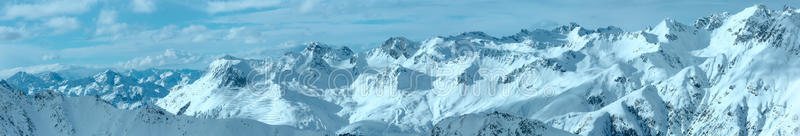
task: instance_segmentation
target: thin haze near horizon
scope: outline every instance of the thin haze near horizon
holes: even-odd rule
[[[241,57],[255,58],[280,55],[288,51],[299,51],[306,42],[316,41],[336,46],[346,46],[358,50],[374,48],[390,37],[402,36],[417,41],[437,36],[453,35],[469,31],[482,31],[494,36],[510,35],[524,29],[550,29],[559,25],[574,22],[591,29],[599,27],[616,26],[628,31],[637,31],[656,24],[667,17],[688,24],[700,17],[724,12],[735,13],[753,5],[762,4],[771,9],[781,9],[785,6],[800,7],[800,0],[768,0],[752,1],[742,0],[724,1],[720,0],[704,1],[682,0],[671,1],[663,0],[611,0],[589,1],[564,0],[508,1],[474,0],[364,0],[354,1],[310,0],[291,1],[279,0],[229,0],[225,1],[155,0],[51,0],[19,1],[13,0],[0,3],[0,70],[4,69],[51,64],[67,64],[126,69],[161,68],[180,68],[203,69],[209,61],[226,54]]]

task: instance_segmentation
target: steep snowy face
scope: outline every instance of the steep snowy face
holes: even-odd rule
[[[417,43],[413,41],[407,39],[403,37],[394,37],[385,41],[380,47],[381,51],[391,56],[392,58],[397,59],[401,57],[405,58],[409,58],[413,56],[419,48]]]
[[[609,103],[602,108],[597,110],[585,113],[569,113],[552,119],[550,123],[557,127],[564,127],[560,129],[583,135],[663,135],[667,134],[668,123],[666,106],[664,102],[658,94],[656,88],[652,86],[648,86],[635,91],[613,102]],[[604,99],[595,99],[595,101],[602,102]]]
[[[200,72],[189,70],[152,70],[142,71],[131,70],[124,74],[119,73],[109,70],[93,75],[95,76],[71,80],[64,79],[58,73],[50,72],[35,74],[29,74],[24,72],[20,72],[10,77],[9,82],[21,90],[25,91],[29,94],[33,94],[39,92],[54,91],[71,96],[87,96],[96,95],[118,107],[124,109],[136,108],[146,103],[155,102],[156,99],[166,96],[169,92],[170,88],[183,86],[190,83],[199,77]]]
[[[798,79],[798,69],[797,48],[800,41],[797,37],[800,18],[799,13],[791,9],[777,10],[769,10],[762,6],[754,6],[732,16],[726,21],[728,22],[715,31],[714,39],[709,48],[714,49],[721,48],[727,43],[727,50],[711,53],[711,49],[703,50],[704,55],[710,55],[709,59],[700,66],[705,71],[710,84],[708,89],[707,96],[700,105],[702,121],[695,122],[687,134],[715,134],[702,129],[735,128],[738,131],[715,132],[725,134],[768,135],[791,134],[797,134],[798,124],[790,122],[792,116],[798,116],[797,108],[794,103],[794,94],[798,89],[795,84]]]
[[[355,61],[353,57],[355,53],[347,47],[343,47],[336,49],[327,45],[320,43],[314,42],[308,44],[306,48],[297,55],[302,59],[292,62],[288,63],[294,63],[294,68],[302,70],[314,71],[318,73],[331,73],[338,69],[343,69],[352,68]]]
[[[304,51],[289,53],[275,61],[242,59],[227,56],[212,62],[207,73],[195,82],[180,88],[158,101],[157,105],[172,113],[207,118],[247,118],[273,125],[282,125],[347,134],[421,135],[435,132],[443,134],[466,134],[467,130],[450,128],[470,128],[469,133],[511,134],[525,130],[519,122],[539,120],[554,128],[581,135],[663,135],[798,134],[795,118],[798,114],[794,98],[800,80],[798,56],[800,13],[791,9],[771,10],[755,5],[735,14],[724,13],[701,18],[689,26],[667,18],[657,25],[641,31],[627,32],[615,27],[587,29],[576,24],[569,24],[550,30],[523,30],[512,36],[494,37],[481,32],[468,32],[453,36],[436,37],[420,42],[411,41],[404,38],[391,38],[378,48],[361,53],[355,53],[345,47],[337,49],[321,43],[310,43]],[[478,118],[488,131],[476,131],[485,128],[459,123],[460,118]],[[476,113],[490,113],[496,111],[519,117],[508,119],[501,115],[469,115]],[[521,123],[527,126],[535,126],[542,123]],[[542,134],[537,131],[530,134]]]
[[[0,109],[4,110],[0,114],[0,134],[7,135],[150,135],[154,134],[161,135],[207,135],[211,136],[218,135],[331,135],[331,133],[318,131],[297,129],[289,126],[279,126],[267,125],[256,121],[239,119],[230,119],[216,120],[172,115],[155,106],[146,105],[134,110],[123,110],[112,107],[106,101],[93,97],[69,97],[50,91],[33,94],[31,98],[21,91],[17,91],[4,81],[0,81]]]
[[[710,40],[706,47],[689,52],[704,60],[701,63],[682,68],[680,72],[654,85],[665,104],[666,112],[657,114],[666,115],[668,123],[652,122],[660,125],[668,124],[669,127],[649,127],[650,130],[622,125],[611,125],[614,130],[629,128],[638,134],[658,132],[662,134],[679,135],[763,135],[796,134],[797,124],[790,121],[789,117],[798,115],[796,108],[793,104],[793,93],[798,89],[793,85],[797,82],[798,63],[796,50],[798,41],[797,35],[798,13],[789,9],[781,11],[767,9],[761,6],[754,6],[728,17],[721,17],[712,20],[726,20],[713,26],[717,28],[710,32]],[[564,125],[564,129],[587,134],[592,134],[576,128],[593,128],[591,127],[573,127],[579,125]],[[556,125],[567,119],[551,119]],[[709,25],[695,27],[703,28]]]
[[[770,10],[762,6],[753,6],[733,15],[724,18],[724,24],[720,25],[718,29],[715,29],[712,39],[710,47],[698,53],[702,56],[714,56],[722,54],[732,55],[735,57],[745,51],[756,51],[763,47],[774,47],[789,51],[793,54],[800,54],[797,43],[798,19],[797,11],[790,8],[782,10]]]
[[[730,16],[729,13],[725,12],[725,13],[718,14],[714,14],[704,17],[702,17],[696,20],[695,21],[693,26],[694,26],[699,29],[703,29],[711,31],[712,30],[719,28],[725,21],[725,19],[726,19]]]
[[[211,63],[208,72],[194,83],[174,91],[163,99],[158,101],[157,105],[164,107],[167,111],[177,114],[208,118],[243,118],[252,119],[274,125],[286,125],[304,129],[329,130],[335,130],[346,122],[335,114],[339,107],[318,98],[310,97],[298,91],[284,91],[291,89],[289,84],[285,87],[275,84],[277,81],[296,80],[297,73],[292,69],[304,69],[301,71],[319,71],[336,68],[330,62],[339,62],[343,58],[337,55],[347,54],[349,49],[334,50],[325,46],[311,44],[304,52],[290,55],[298,55],[297,60],[287,60],[288,63],[266,63],[261,60],[252,60],[236,58],[231,56],[225,56]],[[308,76],[315,76],[311,73],[302,73]],[[331,53],[326,51],[340,51],[337,53]],[[325,87],[323,86],[310,86],[314,87]]]
[[[16,91],[6,80],[0,80],[0,109],[4,111],[0,113],[0,117],[3,117],[0,120],[0,133],[7,135],[32,135],[32,125],[25,112],[26,101],[24,93],[20,91]]]
[[[246,77],[248,73],[252,71],[251,65],[246,62],[247,60],[231,57],[233,56],[225,56],[220,59],[216,61],[212,62],[212,63],[208,71],[212,74],[210,78],[216,81],[216,86],[229,87],[243,87],[246,83]]]
[[[554,128],[543,122],[535,120],[531,120],[503,113],[493,112],[494,113],[482,114],[470,114],[446,118],[435,125],[431,133],[434,136],[480,136],[487,135],[496,136],[505,135],[528,136],[556,135],[563,136],[574,135],[574,134],[558,129]]]

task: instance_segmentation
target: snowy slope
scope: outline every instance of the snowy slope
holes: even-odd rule
[[[733,134],[756,135],[798,134],[794,98],[800,79],[797,59],[800,54],[800,12],[793,9],[772,10],[756,5],[734,14],[723,13],[700,18],[690,26],[667,18],[657,25],[641,31],[627,32],[615,27],[587,29],[575,24],[569,24],[550,30],[523,30],[513,36],[493,37],[481,32],[468,32],[453,36],[441,36],[418,42],[399,37],[391,38],[378,48],[357,54],[346,48],[335,48],[319,43],[311,43],[303,52],[289,53],[276,61],[248,60],[227,56],[212,63],[207,73],[195,83],[172,92],[157,104],[172,113],[214,118],[248,118],[274,125],[283,125],[331,131],[343,134],[430,134],[437,124],[449,118],[470,114],[498,111],[529,120],[540,120],[555,128],[582,135],[728,135]],[[446,132],[459,130],[440,130]]]
[[[505,135],[509,136],[513,135],[518,136],[542,136],[555,135],[562,136],[575,135],[565,131],[551,127],[543,122],[517,117],[509,114],[494,112],[495,113],[481,114],[471,114],[446,118],[436,124],[432,131],[432,135],[437,136],[492,136]]]
[[[5,135],[185,135],[189,136],[202,135],[214,136],[219,135],[323,135],[323,132],[296,129],[288,126],[277,126],[267,125],[256,121],[240,119],[225,119],[221,120],[205,119],[199,119],[191,117],[172,115],[155,106],[147,105],[135,110],[125,110],[117,109],[102,100],[92,97],[68,97],[52,92],[37,93],[32,97],[26,96],[23,92],[14,90],[4,81],[0,81],[0,121],[0,134]]]

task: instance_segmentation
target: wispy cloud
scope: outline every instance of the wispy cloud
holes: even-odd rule
[[[54,64],[49,64],[37,65],[21,67],[17,67],[1,70],[0,71],[0,78],[4,79],[9,77],[18,72],[36,73],[49,72],[56,72],[65,77],[66,78],[71,79],[84,78],[88,75],[92,75],[105,70],[105,68],[94,66],[79,65],[67,64],[63,64],[58,63]]]
[[[196,66],[201,65],[204,65],[199,62],[204,60],[204,56],[199,56],[185,51],[181,51],[172,49],[166,49],[164,53],[153,56],[148,56],[136,58],[128,61],[116,63],[115,66],[125,69],[134,69],[157,68],[182,68],[188,65]]]
[[[96,29],[94,35],[97,36],[101,36],[106,35],[111,37],[111,39],[116,39],[121,36],[120,32],[124,31],[128,26],[128,24],[127,23],[123,23],[117,22],[117,11],[111,10],[104,10],[99,13],[99,14],[97,18],[96,25]]]
[[[312,11],[314,7],[318,2],[317,0],[305,0],[299,7],[300,12],[305,13]]]
[[[0,26],[0,41],[12,41],[16,40],[21,39],[26,35],[27,35],[25,31],[19,28],[15,27]]]
[[[203,25],[191,25],[187,27],[186,27],[181,30],[181,33],[190,33],[195,35],[191,37],[191,41],[194,42],[202,42],[212,39],[212,35],[211,35],[205,32],[209,29]]]
[[[156,6],[152,0],[131,0],[132,9],[134,12],[145,13],[150,13],[155,11],[156,10]]]
[[[68,32],[79,28],[80,27],[80,23],[79,22],[76,18],[70,17],[53,17],[55,18],[51,18],[44,22],[44,25],[51,28],[55,30],[53,33],[58,34]]]
[[[213,14],[216,13],[229,12],[242,10],[251,9],[263,8],[273,6],[280,4],[280,0],[230,0],[228,1],[208,1],[207,4],[206,12]]]
[[[228,31],[227,35],[225,36],[225,40],[239,40],[249,44],[258,43],[262,43],[263,41],[260,32],[252,29],[248,29],[247,27],[236,27],[234,28],[230,28]]]
[[[51,55],[43,55],[42,58],[43,61],[55,60],[60,59],[60,56],[56,55],[49,54]]]
[[[2,16],[0,19],[6,19],[4,20],[19,18],[31,19],[35,19],[43,17],[54,16],[69,14],[78,14],[83,13],[90,10],[91,6],[98,2],[96,0],[54,0],[50,1],[41,1],[29,3],[14,4],[9,2],[7,4],[2,11],[4,11]]]
[[[0,63],[0,67],[4,67],[6,68],[24,66],[33,64],[42,63],[41,56],[50,52],[43,48],[24,45],[8,44],[0,44]],[[0,26],[0,32],[2,29]]]

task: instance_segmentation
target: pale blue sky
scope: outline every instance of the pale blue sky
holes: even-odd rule
[[[245,57],[277,56],[287,51],[299,50],[304,42],[317,41],[338,46],[347,46],[359,50],[375,47],[389,37],[402,36],[415,40],[423,40],[435,36],[452,35],[468,31],[483,31],[496,36],[510,35],[522,29],[541,28],[549,29],[555,26],[572,22],[591,28],[613,25],[629,31],[636,31],[655,24],[666,18],[672,18],[684,23],[690,23],[696,18],[726,11],[734,13],[756,4],[762,4],[772,9],[779,9],[786,5],[800,8],[800,0],[716,0],[706,1],[684,0],[596,0],[590,1],[562,0],[497,1],[493,0],[302,0],[297,1],[275,0],[231,0],[227,1],[187,0],[9,0],[0,3],[0,69],[59,63],[121,68],[186,68],[203,69],[208,61],[224,54]]]

